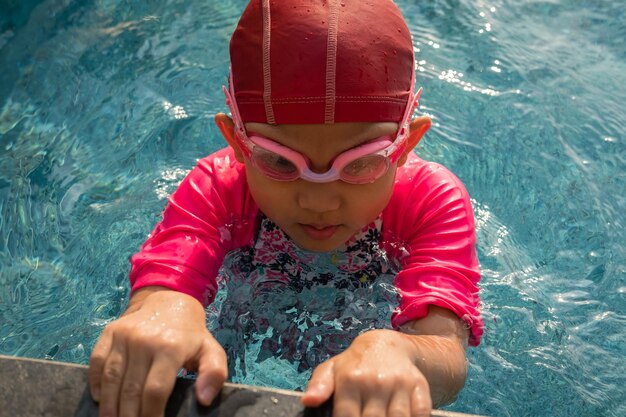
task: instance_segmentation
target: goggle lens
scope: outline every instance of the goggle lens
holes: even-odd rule
[[[257,168],[265,175],[275,180],[282,181],[292,181],[300,177],[301,173],[296,163],[292,161],[287,157],[262,147],[257,144],[253,149],[250,159]],[[341,180],[354,184],[363,184],[373,182],[386,173],[389,167],[389,158],[379,154],[371,154],[359,158],[355,160],[351,161],[341,168],[340,175]]]
[[[381,155],[374,154],[359,158],[347,164],[341,171],[341,179],[344,181],[355,184],[371,183],[386,173],[389,167],[389,159]]]
[[[252,154],[251,159],[254,164],[259,170],[272,179],[283,181],[289,181],[294,180],[299,177],[300,174],[298,169],[295,164],[288,159],[276,153],[256,145]]]

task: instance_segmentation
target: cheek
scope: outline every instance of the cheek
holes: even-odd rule
[[[283,210],[288,210],[290,206],[289,202],[292,193],[289,189],[290,183],[279,182],[270,180],[255,169],[246,165],[246,171],[248,186],[252,196],[260,210],[274,221],[277,213],[279,213]]]
[[[382,211],[387,205],[392,195],[395,178],[395,169],[391,170],[378,180],[371,184],[353,187],[350,191],[350,194],[346,200],[349,201],[350,209],[356,219],[362,222],[368,223],[374,220]]]

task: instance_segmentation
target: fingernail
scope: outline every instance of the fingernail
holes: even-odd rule
[[[217,391],[214,387],[210,386],[206,386],[199,394],[199,398],[201,402],[207,405],[209,405],[217,395]]]
[[[97,402],[99,401],[100,393],[100,392],[99,388],[92,388],[92,398]]]

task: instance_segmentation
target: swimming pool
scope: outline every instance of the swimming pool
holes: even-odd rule
[[[625,366],[626,348],[626,145],[624,136],[626,91],[626,13],[620,0],[481,1],[459,0],[403,1],[398,1],[412,29],[418,60],[418,81],[424,88],[420,109],[433,117],[434,127],[418,147],[420,156],[446,164],[463,180],[473,198],[478,230],[478,248],[483,272],[482,295],[486,332],[480,348],[469,350],[470,375],[459,399],[448,409],[497,416],[626,416]],[[226,109],[220,89],[228,69],[228,39],[246,0],[208,2],[115,0],[35,0],[16,2],[0,18],[0,353],[85,363],[101,329],[122,311],[127,301],[128,258],[148,235],[169,195],[198,158],[222,146],[211,116]],[[272,360],[252,365],[257,380],[296,389],[304,371]]]

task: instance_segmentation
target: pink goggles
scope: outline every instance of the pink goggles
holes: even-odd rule
[[[391,165],[397,161],[406,147],[406,141],[409,131],[409,120],[418,103],[422,88],[410,95],[404,115],[397,132],[394,137],[387,135],[348,150],[340,154],[333,159],[330,169],[323,173],[315,173],[310,168],[310,161],[306,156],[274,141],[256,134],[248,136],[238,110],[233,89],[232,77],[230,83],[231,92],[223,86],[226,102],[232,114],[237,136],[245,156],[256,168],[269,178],[279,181],[292,181],[300,178],[307,181],[318,183],[325,183],[340,180],[352,184],[361,184],[372,183],[385,174]]]

